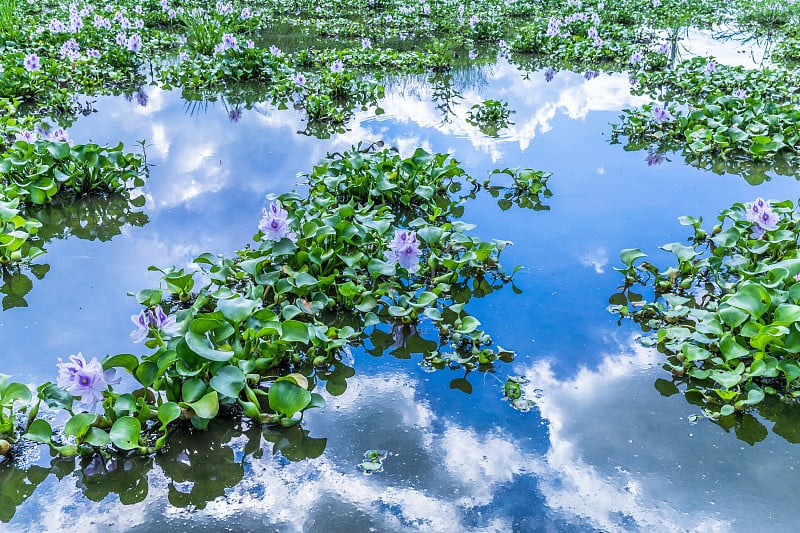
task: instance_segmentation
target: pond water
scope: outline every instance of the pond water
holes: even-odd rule
[[[33,449],[20,465],[0,464],[0,531],[384,531],[795,530],[795,521],[797,418],[777,407],[769,419],[746,415],[740,427],[726,430],[699,415],[701,410],[670,390],[660,353],[637,343],[638,328],[618,321],[605,310],[622,279],[615,271],[621,249],[637,247],[666,261],[658,246],[688,236],[676,217],[687,214],[711,220],[732,203],[756,198],[797,198],[800,188],[793,177],[773,176],[754,187],[740,176],[715,174],[686,165],[678,154],[657,166],[648,166],[645,155],[610,143],[610,126],[622,109],[645,101],[630,94],[627,75],[603,75],[588,81],[580,74],[562,71],[547,83],[542,72],[524,73],[501,59],[491,66],[454,72],[448,81],[458,95],[447,113],[433,96],[443,81],[424,77],[389,80],[382,115],[358,113],[346,131],[322,140],[298,133],[307,129],[299,114],[263,103],[242,111],[237,121],[223,101],[187,104],[178,92],[147,87],[147,106],[115,96],[94,98],[95,113],[81,118],[69,129],[72,140],[135,146],[144,139],[150,168],[143,208],[115,205],[105,209],[104,238],[90,238],[80,229],[95,223],[86,208],[72,229],[53,236],[43,260],[51,268],[22,295],[28,307],[11,307],[0,314],[0,333],[4,339],[3,371],[26,383],[56,379],[56,359],[80,351],[88,357],[135,351],[128,317],[141,308],[128,294],[158,283],[148,266],[183,265],[202,252],[230,254],[252,239],[267,194],[285,192],[327,152],[344,150],[361,141],[382,141],[409,156],[418,145],[430,151],[451,153],[471,175],[482,179],[493,168],[528,167],[551,172],[546,210],[502,209],[487,195],[468,202],[464,220],[477,224],[478,236],[514,241],[502,256],[505,267],[526,266],[514,279],[520,295],[508,287],[469,303],[469,310],[500,345],[518,353],[513,363],[498,365],[494,374],[428,369],[420,365],[419,339],[409,330],[374,337],[337,367],[326,409],[309,411],[300,429],[238,427],[221,421],[205,433],[177,436],[164,454],[147,459],[81,465]],[[508,102],[514,124],[493,139],[466,122],[466,110],[488,97]],[[517,412],[501,399],[507,375],[526,376],[525,394],[536,402],[530,413]],[[366,476],[358,467],[368,449],[385,451],[382,470]],[[432,334],[422,322],[419,335]]]

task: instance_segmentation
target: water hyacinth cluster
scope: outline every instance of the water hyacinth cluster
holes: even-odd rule
[[[718,419],[770,402],[770,396],[792,404],[800,400],[800,250],[798,245],[800,213],[791,201],[772,201],[759,197],[752,202],[736,204],[720,213],[717,224],[709,231],[701,227],[702,219],[689,216],[680,217],[680,222],[694,231],[689,246],[679,242],[662,245],[662,249],[671,253],[677,264],[662,269],[643,259],[647,256],[639,249],[622,250],[621,257],[624,267],[618,269],[626,280],[620,291],[611,297],[609,310],[640,324],[645,332],[656,332],[643,339],[647,345],[656,345],[668,357],[663,367],[672,373],[674,382],[686,385],[687,400],[703,407],[707,416]],[[647,301],[636,285],[653,290],[653,300]]]

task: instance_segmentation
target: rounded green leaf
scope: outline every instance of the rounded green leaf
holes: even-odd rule
[[[268,395],[269,405],[271,409],[288,417],[292,416],[296,413],[307,407],[311,402],[311,394],[305,389],[289,381],[277,381],[270,387]]]
[[[180,415],[181,411],[180,407],[177,403],[173,402],[167,402],[158,407],[158,418],[162,425],[163,426],[167,426],[171,422],[177,419]]]
[[[217,416],[219,409],[218,395],[216,391],[211,391],[195,402],[182,404],[181,405],[191,408],[199,418],[206,419],[212,419]]]
[[[296,342],[309,343],[309,338],[308,329],[305,323],[293,320],[287,320],[282,323],[282,327],[281,340],[289,342]]]
[[[75,436],[79,442],[94,422],[97,420],[97,415],[93,413],[79,413],[70,418],[65,425],[64,430],[64,434],[68,436]]]
[[[86,443],[96,447],[100,447],[107,446],[111,441],[108,433],[100,428],[94,427],[90,427],[83,440]]]
[[[117,447],[123,450],[130,450],[139,448],[139,441],[141,430],[141,425],[138,419],[128,416],[124,416],[115,421],[109,432],[110,441]]]
[[[233,398],[237,398],[245,386],[246,380],[244,373],[237,367],[231,366],[225,366],[218,370],[210,381],[210,386],[215,390],[221,394]]]
[[[35,419],[30,425],[27,432],[21,438],[44,444],[50,444],[52,436],[52,428],[46,420],[40,419]]]
[[[226,362],[232,358],[235,352],[231,351],[225,351],[217,350],[210,346],[208,341],[205,336],[194,332],[190,330],[186,333],[184,338],[189,348],[198,355],[206,359],[217,362]]]

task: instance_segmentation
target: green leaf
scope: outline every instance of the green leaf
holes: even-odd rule
[[[239,324],[250,317],[260,305],[259,302],[238,296],[233,298],[218,300],[217,304],[217,308],[222,314],[226,318],[235,325]]]
[[[212,419],[217,416],[219,409],[218,395],[216,391],[211,391],[196,402],[180,404],[181,406],[191,408],[199,418],[206,419]]]
[[[781,304],[776,308],[774,316],[773,322],[778,322],[791,323],[800,321],[800,306],[791,304]]]
[[[139,441],[141,430],[141,425],[138,419],[130,416],[124,416],[115,421],[109,432],[110,441],[117,447],[123,450],[130,450],[139,448]]]
[[[417,235],[423,240],[430,245],[439,243],[441,241],[444,231],[442,228],[434,226],[426,226],[417,230]]]
[[[110,439],[109,434],[105,431],[99,428],[95,427],[90,427],[83,440],[86,443],[96,447],[102,447],[106,446],[110,443]]]
[[[158,409],[158,419],[162,423],[162,427],[166,426],[171,422],[179,418],[181,411],[180,406],[174,402],[164,402]]]
[[[282,324],[281,340],[289,342],[294,342],[309,343],[309,338],[308,329],[305,323],[293,320],[285,320]]]
[[[237,398],[245,386],[246,380],[244,373],[237,367],[231,366],[225,366],[218,370],[209,383],[211,387],[222,395],[233,398]]]
[[[377,275],[394,276],[396,273],[396,268],[394,264],[385,263],[387,262],[374,258],[372,258],[368,264],[367,269],[373,276]]]
[[[311,402],[311,394],[304,388],[289,381],[277,381],[270,387],[268,395],[269,405],[271,409],[288,417],[292,417],[296,413],[307,407]]]
[[[102,363],[103,369],[106,370],[119,367],[124,368],[131,373],[133,373],[139,364],[139,360],[134,354],[118,354],[113,356],[109,356],[104,359]]]
[[[771,302],[771,298],[765,289],[759,285],[751,282],[748,282],[740,287],[738,291],[725,301],[727,304],[743,310],[755,318],[758,318],[768,309]]]
[[[50,444],[52,437],[52,428],[46,420],[42,419],[35,419],[30,425],[27,432],[21,438],[44,444]]]
[[[208,340],[205,336],[196,333],[190,330],[184,336],[186,343],[191,350],[198,355],[206,359],[217,362],[227,362],[233,357],[234,353],[233,351],[225,351],[217,350],[210,346]]]
[[[620,252],[620,258],[625,265],[629,267],[632,266],[633,262],[637,259],[648,256],[639,249],[635,248],[633,249],[625,249]]]
[[[186,402],[192,402],[197,400],[207,393],[207,388],[205,383],[198,379],[190,379],[183,382],[181,389],[181,397]]]

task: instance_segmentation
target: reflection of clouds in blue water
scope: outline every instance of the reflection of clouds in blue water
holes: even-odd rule
[[[707,421],[691,425],[686,417],[699,412],[680,395],[664,398],[653,387],[654,379],[666,377],[660,367],[663,355],[652,349],[643,348],[632,339],[618,343],[618,353],[605,355],[596,369],[582,369],[568,379],[557,378],[547,360],[516,368],[530,379],[525,391],[532,399],[541,388],[536,403],[549,428],[550,446],[539,474],[539,485],[550,508],[588,520],[593,526],[603,530],[684,531],[756,531],[765,528],[766,514],[746,511],[760,508],[770,515],[770,531],[793,531],[793,520],[776,510],[790,509],[799,485],[794,476],[780,474],[795,456],[791,445],[775,437],[751,447]]]
[[[378,531],[422,530],[427,531],[510,531],[515,518],[507,514],[512,507],[496,500],[498,492],[519,478],[541,470],[541,459],[524,450],[524,445],[509,438],[499,426],[483,431],[461,427],[448,419],[450,413],[438,413],[416,393],[422,384],[402,374],[384,374],[353,380],[345,395],[330,400],[330,407],[307,424],[317,436],[335,431],[348,439],[328,439],[328,448],[322,458],[287,464],[266,454],[264,459],[246,458],[248,473],[241,482],[201,510],[190,511],[156,504],[166,498],[168,479],[157,469],[150,472],[148,501],[123,507],[114,496],[99,503],[84,500],[75,484],[63,482],[40,488],[28,504],[27,524],[36,531],[105,531],[110,523],[120,530],[139,530],[149,524],[201,524],[221,521],[234,530],[242,524],[258,527],[275,526],[284,531],[356,531],[348,516],[368,515]],[[364,451],[377,445],[390,451],[382,473],[366,476],[355,467]],[[336,509],[336,513],[317,513],[322,504]],[[520,494],[520,500],[528,500],[528,495]],[[522,509],[523,515],[533,511]]]

